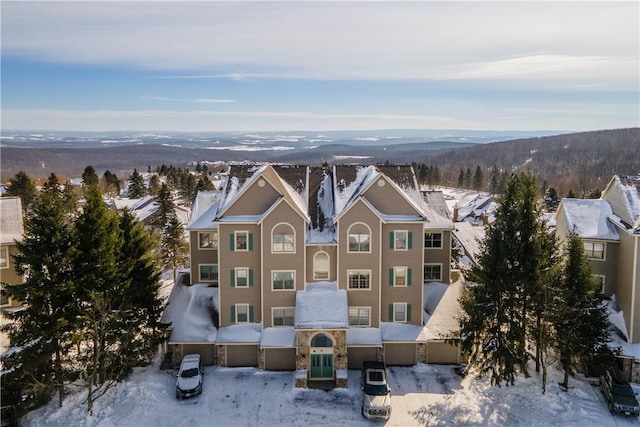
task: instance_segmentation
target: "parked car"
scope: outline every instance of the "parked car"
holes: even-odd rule
[[[385,364],[383,362],[369,361],[363,362],[361,377],[361,386],[363,393],[362,415],[368,419],[379,418],[389,420],[391,413],[391,390],[388,384]]]
[[[621,372],[616,369],[608,369],[600,378],[600,389],[608,401],[610,412],[623,414],[638,417],[640,414],[640,406],[633,390],[629,383],[625,380]]]
[[[183,357],[177,376],[176,389],[176,398],[184,398],[199,394],[202,392],[203,377],[204,373],[201,358],[199,354],[190,354]]]

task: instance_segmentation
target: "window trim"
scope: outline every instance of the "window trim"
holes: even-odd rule
[[[250,284],[250,268],[246,267],[236,267],[232,270],[234,270],[234,274],[233,287],[238,288],[249,288]],[[246,273],[246,285],[238,285],[239,271],[242,271]]]
[[[408,321],[408,303],[404,302],[393,302],[393,318],[391,321],[395,323],[407,323]],[[397,313],[396,307],[398,306],[403,306],[404,308],[404,320],[396,320],[396,311]]]
[[[248,230],[237,230],[235,231],[234,232],[234,251],[241,252],[248,252],[249,250],[249,234],[250,234]],[[242,234],[246,234],[246,240],[245,242],[246,248],[242,249],[239,249],[238,244],[238,236]]]
[[[409,230],[394,230],[393,233],[393,250],[396,251],[408,251],[409,249]],[[399,248],[396,246],[397,240],[398,242],[397,236],[400,232],[405,234],[405,247],[403,248]]]
[[[294,227],[290,224],[286,222],[282,222],[277,224],[272,228],[271,233],[271,254],[296,254],[296,231]],[[274,239],[275,236],[292,236],[293,240],[292,242],[293,248],[291,251],[284,250],[284,242],[282,243],[283,247],[283,251],[277,251],[273,249],[275,244]],[[277,227],[283,226],[284,225],[288,226],[289,230],[292,234],[274,233]]]
[[[205,263],[201,264],[198,264],[198,278],[200,282],[215,283],[219,283],[220,276],[220,272],[218,264],[212,263]],[[202,276],[202,272],[201,268],[204,267],[216,267],[217,271],[217,274],[218,278],[214,280],[215,279],[203,279]]]
[[[606,261],[606,242],[590,241],[583,241],[583,248],[588,259],[596,261]],[[602,245],[602,257],[596,257],[592,255],[595,254],[595,245]],[[591,245],[593,249],[589,250],[586,246],[587,244]]]
[[[272,307],[271,310],[272,315],[271,317],[272,323],[270,324],[274,327],[295,326],[295,307],[291,306],[284,306],[282,307]],[[292,319],[292,324],[290,325],[286,324],[285,320],[287,317],[285,313],[283,316],[283,324],[281,325],[276,325],[275,318],[276,320],[275,311],[277,310],[292,310],[293,313],[291,317]]]
[[[251,323],[250,320],[250,304],[246,303],[236,303],[235,305],[234,303],[235,311],[235,323],[238,324]],[[239,312],[239,308],[242,307],[246,307],[246,313],[247,319],[246,321],[242,321],[238,320]]]
[[[0,264],[0,269],[8,269],[10,265],[10,263],[9,256],[10,256],[8,247],[4,246],[5,247],[0,247],[0,252],[4,252],[4,256],[3,257],[1,253],[0,255],[0,259],[4,259],[4,265]]]
[[[211,231],[201,231],[197,233],[199,235],[197,236],[198,242],[198,250],[218,250],[219,246],[219,235],[217,230],[213,230]],[[206,235],[208,234],[214,236],[215,234],[215,238],[210,238],[210,241],[212,245],[211,247],[206,247],[201,244],[202,243],[201,236]]]
[[[406,266],[394,266],[393,268],[392,266],[393,272],[393,286],[396,287],[407,287],[408,285],[408,274],[409,268]],[[404,270],[404,275],[405,283],[404,285],[398,284],[397,283],[398,274],[396,272],[400,270]]]
[[[372,287],[371,284],[372,269],[347,269],[347,290],[371,290]],[[355,274],[356,273],[364,273],[364,275],[368,276],[367,287],[352,287],[350,278],[351,274]]]
[[[348,309],[349,327],[370,327],[371,325],[371,306],[349,306]],[[367,323],[365,324],[352,324],[351,321],[351,316],[350,311],[353,310],[358,310],[358,314],[356,317],[359,319],[361,319],[360,315],[359,310],[367,310]]]
[[[441,263],[424,263],[423,266],[423,280],[425,283],[428,282],[437,282],[442,281],[443,271],[443,264]],[[426,276],[425,271],[425,267],[433,267],[438,265],[439,269],[439,276],[441,276],[437,279],[427,279]]]
[[[360,253],[372,253],[372,234],[371,229],[368,224],[361,222],[358,222],[351,224],[347,231],[347,253],[351,253],[355,254]],[[350,239],[351,235],[356,236],[363,236],[368,235],[369,239],[368,246],[368,250],[351,250]],[[358,225],[364,225],[368,231],[368,234],[364,233],[351,233],[351,229]],[[358,247],[360,247],[360,243],[358,239]]]
[[[271,290],[275,292],[288,291],[296,291],[296,270],[271,270]],[[275,275],[279,273],[291,273],[293,285],[292,288],[285,288],[285,281],[283,281],[283,288],[275,288]]]
[[[330,278],[330,255],[325,251],[317,251],[314,255],[312,260],[313,266],[313,280],[329,280]],[[322,273],[326,272],[324,270],[320,270],[316,268],[316,258],[319,254],[323,254],[326,255],[327,259],[327,264],[326,277],[318,277],[318,273]]]
[[[434,249],[438,250],[443,248],[443,237],[444,237],[442,232],[425,232],[424,235],[423,243],[424,249]],[[439,235],[440,237],[439,241],[440,245],[441,246],[433,246],[434,239],[433,238],[434,235]],[[432,246],[427,246],[427,235],[431,235],[430,241]]]

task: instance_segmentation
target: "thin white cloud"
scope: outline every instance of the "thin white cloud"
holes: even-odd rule
[[[177,98],[173,98],[158,96],[143,96],[142,99],[151,101],[168,102],[181,102],[205,104],[207,103],[214,104],[223,104],[236,103],[238,100],[223,98],[199,98],[193,99]]]
[[[2,51],[35,59],[73,63],[99,63],[127,65],[176,78],[280,78],[376,80],[474,78],[500,80],[506,76],[521,81],[556,81],[587,85],[609,80],[619,88],[638,90],[639,21],[640,3],[634,2],[2,2]],[[603,60],[609,61],[612,67],[603,66]],[[531,56],[530,52],[545,52]]]
[[[197,103],[206,103],[223,104],[234,103],[238,101],[231,99],[227,99],[207,98],[198,98],[200,99],[196,99],[192,100],[192,102]]]

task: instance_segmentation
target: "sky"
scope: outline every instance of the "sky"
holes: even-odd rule
[[[82,130],[251,131],[411,129],[538,130],[579,131],[640,126],[640,2],[409,1],[344,2],[288,1],[221,2],[151,1],[123,2],[103,1],[1,1],[1,130]]]

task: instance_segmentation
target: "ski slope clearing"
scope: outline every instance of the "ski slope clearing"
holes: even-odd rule
[[[55,400],[45,407],[28,413],[22,420],[23,426],[94,426],[99,427],[122,426],[273,426],[370,425],[383,423],[365,420],[360,413],[362,401],[358,370],[349,370],[349,388],[329,391],[293,389],[294,372],[267,372],[251,368],[236,368],[206,367],[202,395],[181,401],[175,398],[175,379],[173,371],[162,371],[155,365],[135,370],[129,378],[95,402],[93,414],[86,414],[85,391],[73,392],[59,409]],[[539,378],[535,375],[528,379],[519,376],[514,386],[491,387],[487,378],[471,376],[460,378],[451,366],[417,365],[413,367],[388,367],[389,379],[392,390],[392,415],[386,426],[433,426],[446,425],[469,426],[639,426],[640,420],[610,415],[598,387],[579,377],[570,379],[571,389],[566,393],[557,384],[561,379],[562,372],[551,368],[546,396],[541,394]],[[634,385],[637,393],[640,387]]]

